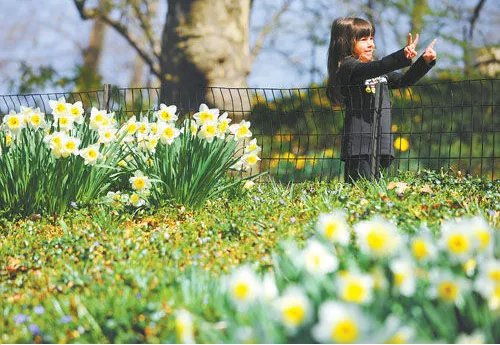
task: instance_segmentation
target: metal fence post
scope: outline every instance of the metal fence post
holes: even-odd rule
[[[109,104],[111,96],[111,84],[103,84],[103,95],[104,109],[107,111],[105,112],[109,112]]]

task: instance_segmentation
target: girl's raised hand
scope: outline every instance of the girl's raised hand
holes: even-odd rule
[[[424,52],[423,54],[423,58],[425,62],[429,64],[437,58],[437,54],[435,50],[434,51],[434,46],[437,40],[438,39],[434,39],[427,47]]]
[[[412,34],[408,32],[407,40],[407,44],[405,48],[404,49],[405,57],[408,59],[412,59],[417,56],[416,46],[418,42],[419,38],[419,34],[416,34],[416,36],[414,40],[412,38]]]

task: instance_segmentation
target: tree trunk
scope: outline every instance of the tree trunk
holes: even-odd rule
[[[89,90],[101,86],[101,79],[99,71],[99,66],[104,44],[106,28],[106,24],[100,19],[94,19],[90,34],[88,46],[83,50],[83,65],[81,69],[79,77],[76,84],[76,88],[79,90]],[[109,10],[108,0],[99,0],[99,10],[106,14]]]
[[[196,110],[200,103],[204,102],[223,110],[227,108],[238,110],[248,110],[248,100],[239,95],[236,90],[213,88],[217,87],[247,87],[246,78],[250,72],[249,21],[251,0],[170,0],[166,23],[162,36],[161,71],[161,98],[164,103],[177,105],[183,110]]]

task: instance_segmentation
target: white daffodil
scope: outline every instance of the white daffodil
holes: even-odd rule
[[[245,153],[249,153],[254,152],[258,155],[261,151],[261,147],[257,144],[257,139],[255,138],[251,140],[245,148],[244,151]]]
[[[297,329],[308,321],[311,315],[311,306],[307,296],[300,287],[291,285],[287,288],[283,294],[283,295],[278,298],[275,303],[280,320],[287,329],[293,334]]]
[[[201,125],[201,127],[198,132],[198,137],[205,139],[208,143],[212,142],[217,135],[217,123],[215,122],[205,122],[205,123]]]
[[[342,274],[339,274],[337,278],[337,286],[339,297],[343,300],[347,302],[359,304],[363,304],[368,303],[372,300],[373,288],[374,284],[373,279],[370,275],[357,272],[342,272]]]
[[[191,344],[195,343],[194,332],[194,327],[193,320],[191,315],[188,311],[181,309],[176,312],[175,327],[177,339],[178,343]]]
[[[433,269],[429,275],[431,286],[428,291],[429,297],[440,300],[444,302],[459,305],[463,302],[463,295],[469,290],[469,282],[462,278],[454,275],[449,271],[440,269]]]
[[[473,234],[470,224],[467,220],[461,219],[456,219],[448,220],[442,223],[441,228],[441,236],[439,242],[440,247],[447,253],[452,260],[464,262],[471,258],[478,244],[478,240]]]
[[[131,193],[128,199],[128,203],[133,206],[136,207],[140,207],[146,204],[146,202],[139,193]]]
[[[261,289],[261,283],[253,270],[248,266],[241,266],[232,273],[228,280],[227,286],[230,298],[238,307],[243,308],[247,307],[248,305],[256,300]]]
[[[53,132],[53,133],[44,137],[44,142],[47,143],[52,150],[61,150],[62,148],[63,143],[67,135],[63,132]]]
[[[245,182],[243,186],[243,189],[250,190],[255,186],[255,182],[250,180],[249,180],[245,181]]]
[[[150,125],[149,121],[147,117],[142,117],[140,121],[138,122],[137,123],[138,128],[137,129],[137,133],[138,135],[147,136],[150,132]]]
[[[306,270],[310,273],[314,275],[324,275],[331,272],[335,271],[338,267],[339,264],[337,258],[333,255],[319,242],[315,240],[309,240],[307,245],[302,252],[302,257],[304,262],[304,266]]]
[[[229,113],[225,112],[217,118],[217,137],[221,139],[224,139],[227,132],[228,132],[229,128],[229,124],[232,120],[228,118],[228,114]]]
[[[17,135],[25,126],[25,121],[24,117],[22,113],[17,113],[13,111],[10,111],[8,115],[4,116],[3,121],[3,123],[8,130],[14,135]]]
[[[73,117],[74,122],[79,124],[83,123],[84,119],[83,115],[84,113],[83,105],[81,101],[78,101],[74,103],[69,105],[69,109],[68,113]]]
[[[455,344],[484,344],[486,343],[484,334],[481,330],[477,330],[470,334],[462,333],[458,335],[455,341]]]
[[[32,111],[26,116],[26,121],[31,128],[35,129],[44,128],[46,123],[45,120],[45,114],[41,112],[39,108],[37,108]]]
[[[134,190],[139,192],[143,192],[147,190],[151,187],[151,183],[148,177],[144,175],[141,171],[137,171],[133,174],[135,175],[128,180],[131,184],[131,185]]]
[[[160,139],[163,144],[167,144],[169,145],[173,143],[176,138],[180,135],[180,131],[175,126],[175,124],[171,123],[165,123],[159,126],[159,133]]]
[[[66,115],[69,113],[70,105],[71,104],[67,103],[64,97],[60,97],[57,101],[53,100],[49,100],[49,106],[50,106],[52,110],[52,114],[55,116],[59,116]]]
[[[233,134],[236,141],[251,137],[252,133],[249,128],[250,128],[250,122],[243,120],[238,124],[234,124],[230,126],[229,127],[229,131]]]
[[[5,131],[4,134],[4,143],[6,147],[10,147],[12,145],[13,139],[13,135],[9,131]]]
[[[373,286],[374,290],[383,291],[387,289],[388,285],[388,281],[386,277],[385,273],[383,269],[380,265],[375,265],[369,273],[373,281]]]
[[[76,137],[66,136],[63,139],[60,153],[63,158],[67,157],[73,154],[74,155],[78,155],[79,151],[80,139]]]
[[[500,260],[494,259],[489,259],[481,264],[478,276],[474,284],[474,289],[479,292],[488,303],[490,309],[495,310],[500,309]]]
[[[350,237],[349,225],[347,224],[345,212],[340,210],[335,210],[328,214],[320,214],[316,226],[317,231],[324,237],[331,242],[336,243],[343,245],[348,245]]]
[[[393,283],[395,288],[403,295],[408,297],[413,295],[415,293],[417,280],[415,268],[412,261],[407,258],[397,258],[390,262],[390,268],[392,272],[393,276]]]
[[[435,242],[430,232],[427,228],[421,228],[417,236],[413,237],[409,242],[410,247],[410,251],[414,259],[418,262],[426,262],[434,259],[437,255],[437,249],[434,243]]]
[[[349,343],[360,343],[365,337],[369,323],[358,306],[335,302],[336,301],[325,301],[319,308],[318,323],[312,329],[312,335],[318,342],[325,343],[338,343],[342,344]]]
[[[99,145],[95,144],[88,147],[79,151],[79,155],[84,159],[84,164],[86,165],[90,164],[91,165],[95,164],[100,157],[101,157],[101,153],[99,151]]]
[[[380,337],[376,337],[379,339],[373,340],[374,343],[397,344],[408,344],[413,343],[415,334],[415,329],[409,326],[405,325],[404,321],[393,315],[390,315],[386,320],[380,332]]]
[[[270,272],[269,272],[264,275],[262,282],[262,296],[265,301],[269,302],[275,299],[278,295],[278,291],[274,274]]]
[[[219,109],[209,109],[207,105],[205,104],[201,104],[199,108],[199,112],[195,113],[193,116],[199,126],[201,126],[208,122],[217,123],[217,120],[219,116]]]
[[[154,112],[154,116],[161,122],[167,122],[165,123],[175,122],[178,118],[177,114],[176,116],[177,108],[175,105],[166,106],[164,103],[160,104],[160,108],[158,111]]]
[[[396,253],[401,244],[401,238],[395,225],[379,216],[376,216],[370,220],[360,222],[354,225],[354,231],[357,236],[357,242],[362,252],[371,256],[378,257],[378,258],[390,256]]]
[[[121,128],[120,131],[126,133],[126,136],[131,136],[135,135],[139,127],[137,123],[136,116],[132,116]]]
[[[74,120],[72,116],[67,113],[60,115],[54,115],[54,120],[53,127],[56,128],[61,131],[69,132],[74,126]]]
[[[493,248],[493,229],[489,225],[487,221],[481,216],[476,216],[471,218],[465,219],[466,223],[470,229],[477,245],[477,250],[481,253],[491,254]]]
[[[115,141],[116,139],[116,132],[117,132],[116,128],[112,127],[106,127],[104,128],[100,128],[98,131],[99,136],[98,143],[103,144],[108,144]]]
[[[241,158],[242,161],[246,167],[252,167],[256,165],[261,159],[257,154],[257,153],[258,152],[254,151],[243,155]]]
[[[109,116],[106,111],[107,110],[98,110],[98,109],[94,107],[93,106],[91,110],[90,121],[90,127],[95,130],[99,130],[101,128],[107,127],[111,124],[110,121]]]

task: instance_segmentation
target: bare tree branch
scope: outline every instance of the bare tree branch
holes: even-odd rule
[[[469,21],[470,25],[469,32],[469,40],[472,40],[475,26],[480,14],[480,12],[484,6],[486,0],[479,0],[474,9]]]
[[[108,15],[104,15],[95,8],[85,8],[86,0],[73,0],[80,15],[83,20],[98,18],[115,29],[132,47],[145,62],[149,67],[151,72],[159,78],[161,78],[158,59],[154,60],[140,44],[138,39],[128,30],[128,28],[119,21],[113,19]]]
[[[131,5],[134,12],[139,22],[139,26],[140,26],[149,44],[150,44],[153,55],[159,60],[160,58],[160,52],[158,44],[158,41],[154,39],[154,34],[150,19],[152,16],[146,2],[147,13],[145,14],[142,12],[139,4],[137,0],[131,1]]]
[[[256,40],[254,45],[251,49],[251,61],[253,62],[262,49],[266,38],[273,30],[277,25],[282,15],[287,11],[294,0],[286,0],[283,4],[276,12],[269,21],[263,27],[259,33]]]

